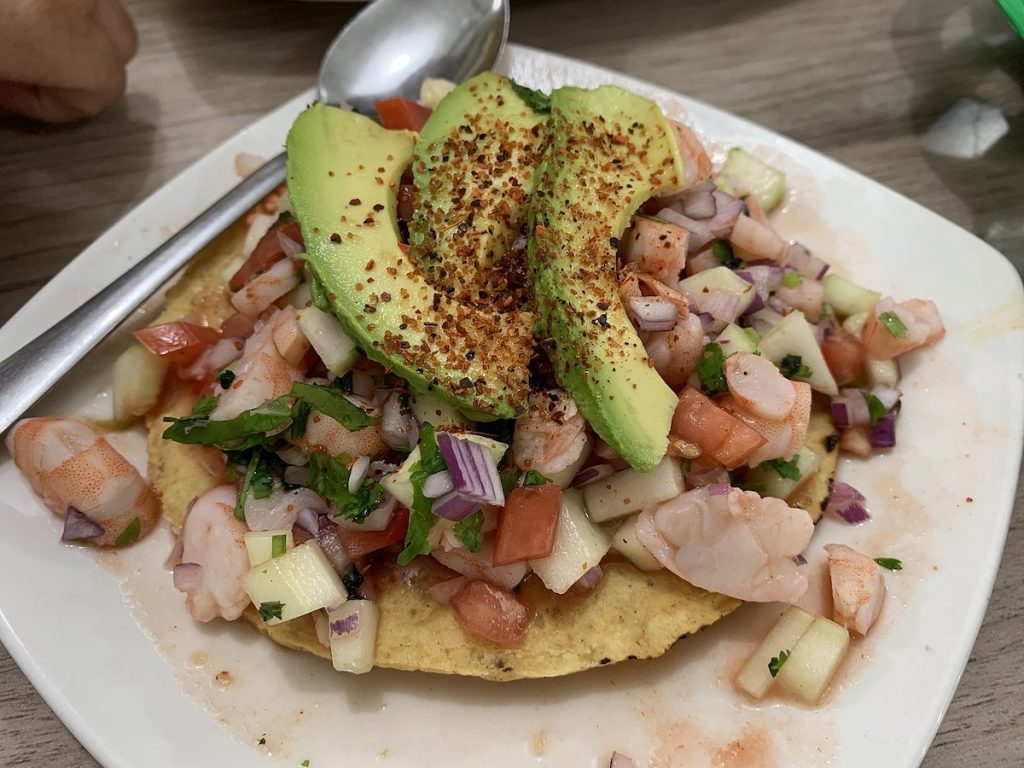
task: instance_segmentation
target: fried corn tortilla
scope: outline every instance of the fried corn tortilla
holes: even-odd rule
[[[430,558],[420,558],[407,568],[374,575],[373,584],[380,612],[375,664],[380,667],[472,676],[498,681],[559,676],[618,661],[658,657],[679,640],[731,613],[741,601],[694,587],[665,570],[643,573],[627,562],[605,560],[604,575],[594,593],[583,597],[555,596],[528,578],[520,592],[537,612],[522,644],[512,649],[476,641],[461,628],[452,610],[429,596],[429,587],[452,576]],[[170,388],[149,424],[149,478],[161,499],[164,515],[178,533],[191,499],[224,482],[217,458],[210,449],[162,440],[163,415],[187,416],[197,396],[184,385]],[[216,326],[234,312],[228,300],[224,271],[240,252],[246,227],[240,222],[217,239],[192,263],[179,283],[168,292],[165,307],[157,323],[188,317]],[[788,501],[807,510],[816,521],[821,515],[837,464],[836,433],[827,412],[816,404],[808,434],[808,443],[822,459],[818,473],[804,482]],[[319,642],[311,615],[268,628],[251,606],[243,616],[259,630],[281,645],[330,659],[330,650]]]

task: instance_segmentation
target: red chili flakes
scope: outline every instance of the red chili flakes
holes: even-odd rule
[[[359,206],[363,203],[361,203],[361,199],[357,198],[354,198],[349,201],[349,205],[352,206]]]

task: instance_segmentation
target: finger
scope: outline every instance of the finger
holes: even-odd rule
[[[135,56],[138,48],[138,36],[136,28],[129,14],[119,0],[98,0],[94,14],[94,18],[99,27],[108,35],[121,62],[126,63]]]
[[[124,79],[118,85],[102,90],[90,90],[51,88],[0,81],[0,111],[13,114],[48,123],[73,123],[94,116],[118,99],[124,91]]]

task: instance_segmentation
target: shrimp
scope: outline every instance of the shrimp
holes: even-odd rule
[[[585,420],[574,401],[562,390],[554,389],[544,392],[529,395],[529,414],[516,422],[512,447],[514,459],[519,469],[534,470],[547,477],[551,477],[565,470],[578,460],[589,444]]]
[[[788,380],[767,360],[751,353],[737,353],[726,360],[723,368],[730,391],[729,395],[718,401],[719,406],[758,432],[767,441],[747,457],[746,462],[750,467],[775,458],[790,459],[805,443],[810,416],[812,393],[808,383]]]
[[[250,569],[244,538],[247,531],[246,525],[235,517],[234,510],[237,498],[236,489],[231,485],[223,485],[212,489],[196,499],[190,507],[181,532],[182,550],[182,563],[175,567],[175,586],[187,595],[186,605],[191,616],[198,621],[207,622],[219,617],[230,621],[238,618],[250,601],[242,585],[242,578]]]
[[[686,229],[675,224],[644,217],[634,217],[631,228],[623,235],[622,252],[626,262],[634,265],[637,271],[650,274],[656,279],[670,288],[677,289],[686,265],[687,244],[689,235]]]
[[[739,215],[729,235],[730,242],[746,254],[758,259],[765,258],[781,263],[785,263],[787,246],[771,226],[759,222],[749,216]]]
[[[297,265],[294,259],[284,258],[276,263],[232,295],[230,300],[233,307],[240,312],[251,317],[257,317],[276,301],[299,285],[300,281]]]
[[[376,456],[383,452],[387,447],[376,424],[357,431],[351,431],[334,419],[315,410],[308,418],[304,434],[294,442],[295,447],[307,455],[316,452],[324,452],[336,457],[343,455],[354,456]]]
[[[836,622],[861,635],[866,635],[880,613],[886,592],[883,568],[871,558],[847,546],[832,544],[824,547],[828,554],[829,570],[832,587],[834,618]]]
[[[945,335],[945,330],[936,306],[932,301],[914,299],[897,304],[889,297],[878,302],[870,313],[862,335],[868,357],[872,359],[887,360],[917,348],[935,343]]]
[[[788,306],[801,311],[809,322],[816,323],[821,319],[824,296],[824,288],[822,283],[816,280],[804,278],[799,285],[791,287],[784,285],[780,286],[776,292],[775,297]]]
[[[692,129],[682,123],[675,121],[670,121],[683,164],[684,170],[684,187],[691,187],[710,179],[712,170],[712,164],[702,144]]]
[[[133,540],[143,537],[156,525],[160,515],[159,502],[151,487],[129,461],[114,449],[104,437],[89,425],[75,419],[44,417],[21,420],[8,434],[6,444],[18,468],[46,505],[63,519],[72,507],[103,530],[87,539],[89,543],[101,546],[115,546],[123,535]],[[132,534],[137,520],[138,534]]]
[[[647,335],[645,341],[645,348],[654,367],[669,386],[675,389],[683,385],[696,368],[705,344],[705,339],[702,323],[696,314],[688,314],[680,316],[674,329],[670,331],[653,332]]]
[[[641,512],[635,525],[639,540],[667,569],[696,586],[743,600],[758,602],[796,602],[806,591],[808,581],[793,560],[809,543],[813,530],[811,518],[805,511],[789,507],[784,501],[721,485],[695,489]]]
[[[294,364],[289,362],[282,356],[274,342],[274,336],[278,321],[286,317],[281,311],[274,311],[247,341],[241,358],[234,369],[235,378],[230,387],[221,394],[217,405],[209,417],[214,420],[226,420],[290,392],[292,383],[302,379],[303,372]]]

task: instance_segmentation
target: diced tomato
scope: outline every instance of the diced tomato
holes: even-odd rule
[[[240,290],[253,276],[266,271],[286,255],[278,237],[279,233],[301,244],[302,237],[298,222],[293,219],[282,223],[276,224],[261,238],[248,258],[233,276],[229,279],[229,288],[234,291]]]
[[[679,403],[672,420],[672,434],[699,446],[703,452],[730,470],[743,463],[754,451],[765,443],[766,439],[758,432],[721,408],[692,386],[688,386],[679,393]]]
[[[220,333],[215,329],[197,325],[186,321],[175,321],[137,330],[133,334],[150,352],[181,365],[190,365],[209,347],[221,339]]]
[[[840,387],[860,380],[863,375],[865,356],[865,351],[863,343],[853,335],[845,331],[839,330],[827,334],[821,346],[822,352],[829,369]]]
[[[252,317],[237,312],[228,318],[221,324],[221,333],[224,338],[246,338],[251,335],[254,329],[255,321]]]
[[[397,97],[377,102],[375,106],[379,117],[386,128],[394,130],[409,130],[419,132],[432,113],[429,108],[408,99]]]
[[[391,520],[385,528],[379,531],[363,531],[344,529],[340,531],[341,543],[343,548],[351,559],[357,559],[375,551],[399,542],[404,539],[408,527],[409,517],[409,510],[403,507],[398,507]]]
[[[523,639],[532,617],[532,610],[513,593],[483,581],[472,581],[451,598],[451,605],[464,629],[472,635],[499,645],[516,645]]]
[[[506,504],[499,518],[493,562],[497,566],[550,556],[553,547],[557,523],[562,501],[562,489],[553,482],[540,486],[515,488],[506,499]]]

